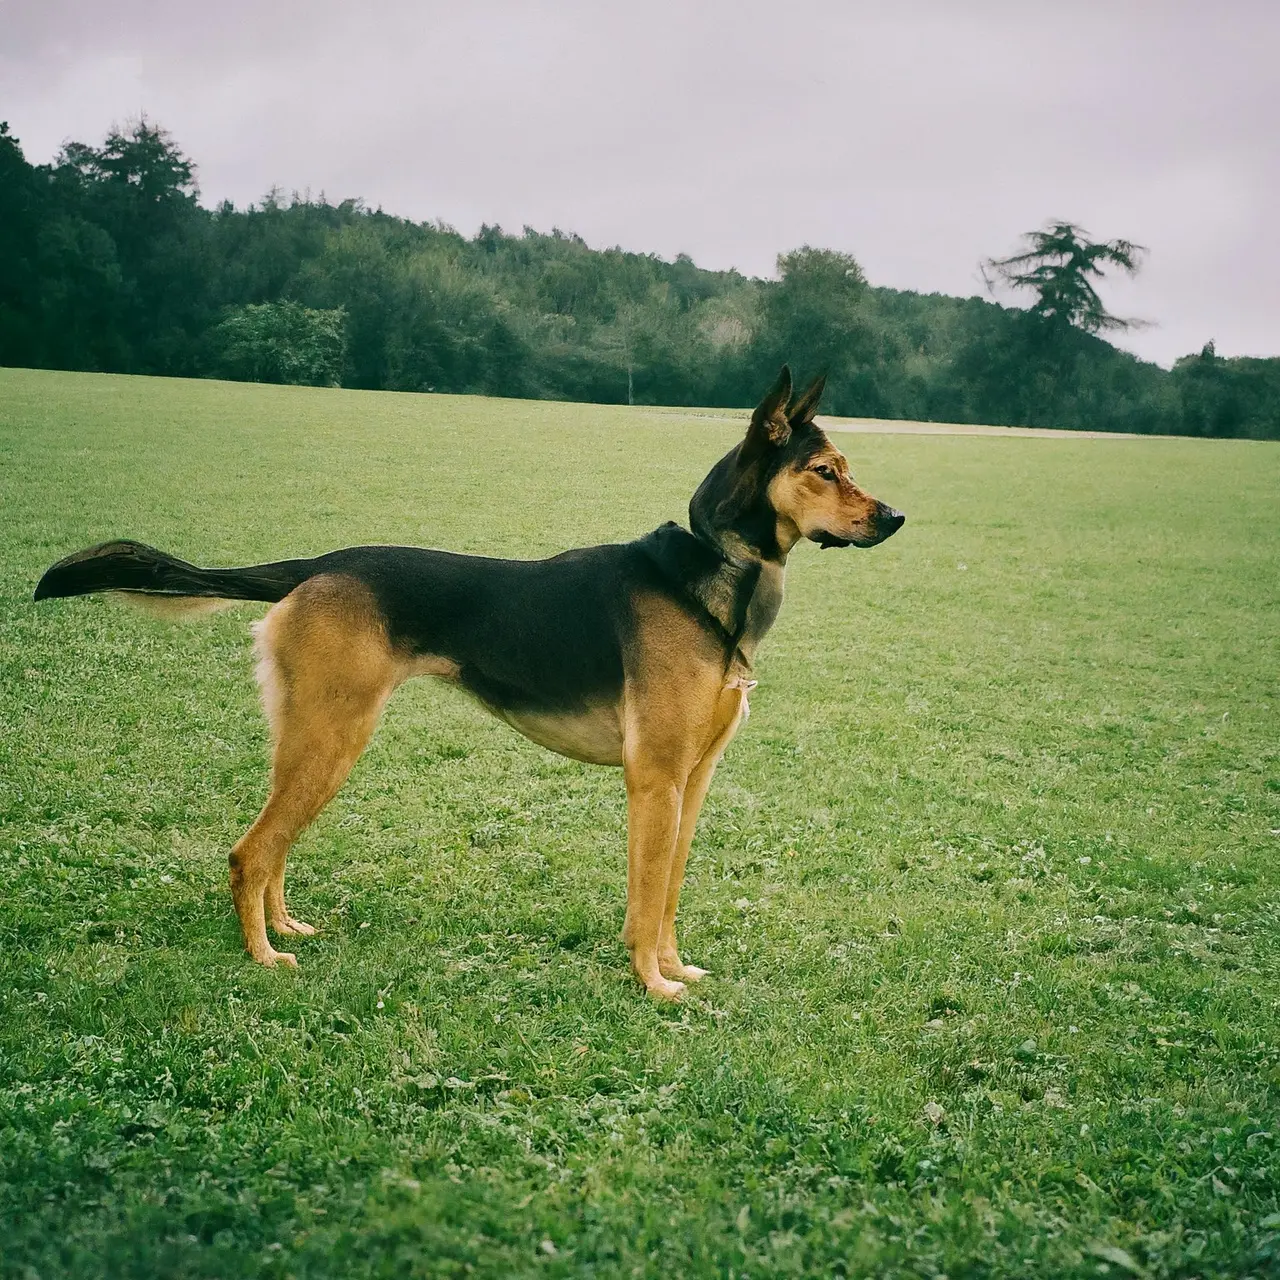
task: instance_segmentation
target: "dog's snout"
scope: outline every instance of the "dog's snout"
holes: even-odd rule
[[[882,537],[887,537],[898,531],[905,522],[906,517],[902,512],[890,507],[881,507],[878,515],[877,524]]]

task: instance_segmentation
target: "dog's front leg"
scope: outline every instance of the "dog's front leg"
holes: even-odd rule
[[[683,794],[679,827],[669,873],[663,916],[659,934],[658,957],[661,972],[670,979],[693,983],[708,975],[707,970],[683,962],[679,956],[675,922],[687,862],[700,810],[719,759],[718,754],[709,754],[708,759],[701,763],[689,779]]]
[[[666,772],[650,764],[628,761],[625,769],[628,800],[628,866],[627,907],[622,939],[630,951],[633,970],[654,998],[676,1000],[685,989],[683,983],[666,979],[660,971],[658,953],[669,879],[680,821],[683,790]]]
[[[679,955],[675,924],[681,888],[699,814],[713,775],[723,752],[748,714],[747,695],[757,682],[739,677],[725,687],[718,700],[713,740],[703,758],[691,773],[683,790],[680,823],[669,876],[667,894],[658,950],[660,970],[667,978],[692,982],[708,975],[706,970],[683,962]]]

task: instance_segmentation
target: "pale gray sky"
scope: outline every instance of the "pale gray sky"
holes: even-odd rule
[[[578,231],[591,244],[691,256],[701,265],[769,276],[778,252],[807,243],[853,252],[874,284],[963,295],[981,291],[977,260],[1013,251],[1020,233],[1053,217],[1078,221],[1100,238],[1129,237],[1152,250],[1143,274],[1106,292],[1114,310],[1156,322],[1122,343],[1163,364],[1216,338],[1220,354],[1280,355],[1280,255],[1273,232],[1280,195],[1280,2],[1151,0],[834,2],[626,2],[336,0],[0,0],[0,109],[32,161],[49,161],[65,139],[99,142],[109,126],[146,111],[197,161],[204,202],[256,200],[272,186],[364,199],[410,219],[442,219],[470,234],[483,222]]]

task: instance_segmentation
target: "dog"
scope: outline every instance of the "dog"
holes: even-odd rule
[[[409,677],[427,675],[458,685],[524,736],[569,758],[623,768],[628,804],[628,860],[624,941],[635,974],[654,998],[672,1001],[707,971],[682,961],[676,938],[677,906],[698,815],[719,759],[747,715],[752,659],[782,606],[787,555],[802,538],[826,547],[873,547],[899,530],[906,517],[859,489],[843,456],[814,421],[825,381],[820,378],[791,405],[791,371],[785,366],[751,417],[745,437],[714,466],[690,500],[688,531],[672,521],[633,542],[566,551],[543,561],[504,560],[416,548],[373,546],[242,568],[202,569],[138,542],[116,540],[59,560],[40,579],[34,599],[113,591],[128,601],[186,613],[239,601],[273,602],[255,629],[259,679],[273,741],[270,798],[229,856],[231,892],[248,953],[263,966],[296,965],[295,955],[272,948],[266,926],[285,937],[316,932],[286,908],[283,875],[291,846],[343,784],[396,688]]]

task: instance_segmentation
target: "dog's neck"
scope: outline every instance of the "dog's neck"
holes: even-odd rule
[[[715,553],[719,564],[700,584],[696,593],[703,606],[720,625],[747,663],[774,621],[782,602],[786,560],[801,534],[792,521],[781,519],[768,496],[769,469],[760,457],[745,457],[740,444],[723,457],[709,472],[689,503],[690,528],[697,539]]]
[[[733,528],[703,527],[695,535],[716,551],[720,559],[720,567],[699,586],[698,595],[703,605],[721,625],[745,660],[750,663],[759,644],[775,620],[782,604],[788,547],[770,547],[769,554],[741,531]]]
[[[782,527],[781,521],[770,539],[763,539],[752,532],[734,527],[702,527],[695,530],[696,535],[705,542],[714,547],[726,562],[738,565],[757,563],[771,566],[781,572],[785,571],[788,556],[800,536],[798,530]]]

